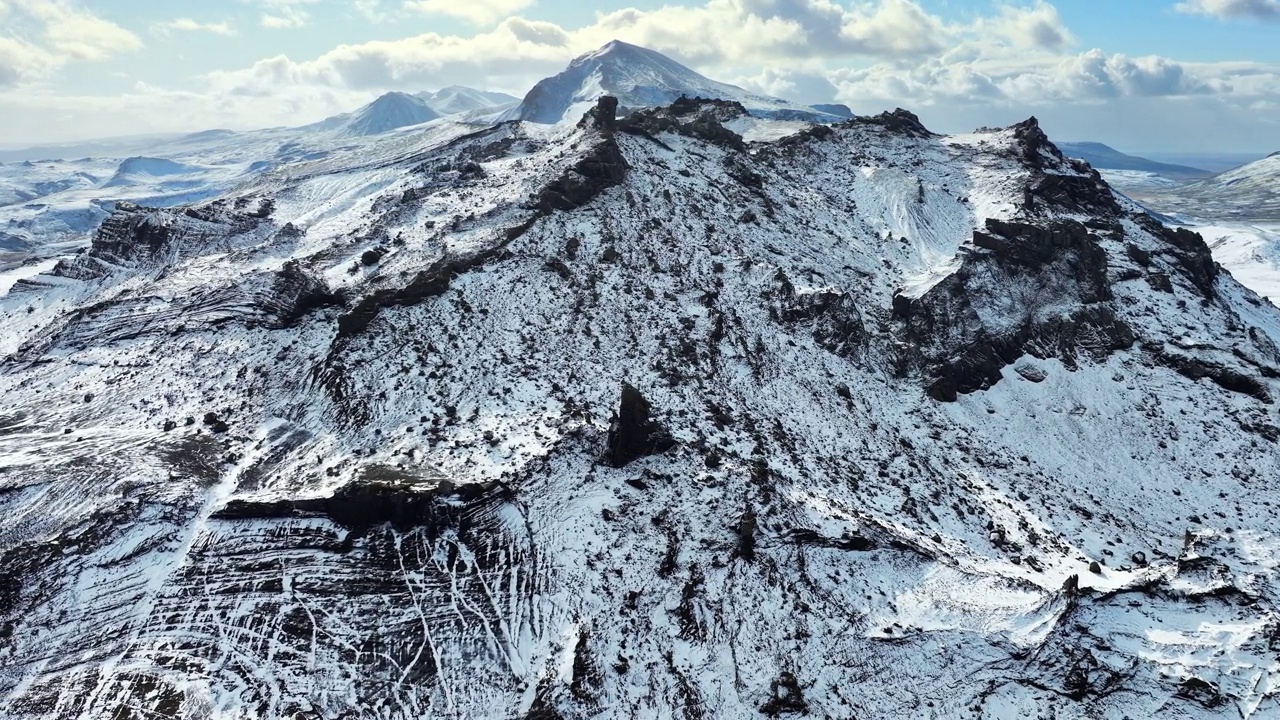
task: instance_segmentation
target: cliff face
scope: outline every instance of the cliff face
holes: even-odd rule
[[[1274,704],[1276,513],[1280,314],[1215,267],[1197,235],[1168,231],[1054,148],[1033,123],[966,136],[938,137],[906,111],[813,128],[772,143],[748,143],[732,128],[755,122],[733,103],[682,102],[616,120],[608,103],[578,128],[508,124],[300,167],[243,188],[241,197],[174,211],[121,207],[86,253],[0,297],[4,360],[0,393],[0,714],[10,718],[409,717],[852,717],[1263,717]]]

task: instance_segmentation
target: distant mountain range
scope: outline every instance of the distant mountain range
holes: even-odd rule
[[[331,131],[346,137],[367,137],[431,121],[441,117],[476,112],[495,111],[514,106],[520,100],[507,94],[456,86],[452,86],[438,91],[412,94],[401,92],[388,92],[355,112],[331,117],[307,128]]]
[[[1085,160],[1097,170],[1119,170],[1151,172],[1172,179],[1186,180],[1208,177],[1214,173],[1194,167],[1159,162],[1145,158],[1126,154],[1104,144],[1095,142],[1058,143],[1059,148],[1067,155]]]

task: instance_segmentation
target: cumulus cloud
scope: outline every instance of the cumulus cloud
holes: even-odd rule
[[[1252,18],[1268,20],[1280,20],[1280,0],[1186,0],[1174,6],[1178,11],[1186,13],[1212,16],[1226,19],[1241,18]]]
[[[710,0],[704,4],[691,6],[669,5],[650,11],[626,9],[599,16],[595,23],[574,34],[592,47],[615,37],[661,51],[684,60],[709,63],[756,61],[767,58],[835,58],[855,56],[919,57],[940,51],[951,39],[951,31],[938,17],[931,15],[911,0],[881,0],[848,8],[829,0]]]
[[[215,91],[242,96],[266,96],[286,87],[305,85],[370,91],[398,87],[418,87],[448,84],[473,84],[500,87],[524,82],[532,74],[545,74],[561,69],[565,61],[565,50],[570,41],[567,32],[553,24],[513,18],[502,22],[492,30],[467,38],[432,33],[399,40],[340,46],[312,60],[294,61],[283,55],[262,60],[243,70],[211,73],[209,79]]]
[[[534,0],[408,0],[404,3],[406,8],[429,14],[439,14],[458,18],[476,25],[488,26],[534,4]]]
[[[46,77],[68,63],[78,61],[99,61],[119,53],[136,50],[143,46],[140,39],[130,31],[97,16],[82,7],[65,0],[4,0],[0,5],[0,18],[4,18],[4,25],[0,32],[0,88],[38,80]]]
[[[17,13],[26,15],[43,26],[43,39],[49,49],[56,54],[75,60],[99,60],[116,53],[138,49],[143,45],[137,36],[125,29],[65,0],[10,0],[10,4]]]
[[[1074,38],[1063,22],[1056,8],[1043,0],[1029,7],[1004,5],[999,8],[998,14],[991,18],[979,18],[972,23],[971,30],[977,36],[992,36],[1020,48],[1057,51],[1074,43]]]
[[[491,28],[468,36],[430,33],[402,39],[341,46],[313,59],[267,58],[249,68],[209,75],[215,92],[242,97],[265,97],[289,87],[312,86],[348,92],[461,84],[483,85],[519,94],[539,78],[558,71],[571,58],[616,38],[656,49],[717,78],[734,80],[753,90],[807,102],[843,101],[857,107],[907,105],[1096,103],[1128,97],[1176,98],[1210,94],[1267,97],[1280,93],[1266,68],[1189,64],[1158,56],[1134,57],[1097,50],[1070,52],[1076,41],[1053,5],[1042,0],[1020,5],[998,4],[990,15],[950,24],[911,0],[879,0],[840,5],[832,0],[709,0],[695,5],[666,5],[652,10],[626,9],[598,15],[592,23],[576,29],[509,16]],[[416,0],[417,7],[443,0]]]
[[[228,22],[210,23],[202,23],[190,18],[177,18],[167,21],[153,24],[151,28],[153,33],[160,35],[168,35],[175,32],[205,32],[213,34],[227,36],[234,35],[235,31]]]

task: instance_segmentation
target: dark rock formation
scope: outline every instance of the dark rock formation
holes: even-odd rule
[[[291,327],[304,317],[320,308],[340,306],[344,303],[341,295],[332,292],[327,284],[320,278],[304,270],[299,262],[290,260],[276,273],[270,291],[258,296],[258,306],[274,321],[268,324],[274,327]]]
[[[755,535],[757,527],[757,515],[753,509],[747,509],[739,520],[737,532],[738,536],[737,552],[738,556],[747,561],[752,561],[755,557],[755,546],[756,540]]]
[[[769,700],[761,708],[761,712],[771,717],[775,717],[785,714],[804,714],[808,712],[808,706],[804,698],[803,692],[798,680],[792,672],[784,671],[771,683]]]
[[[638,390],[629,384],[624,383],[617,415],[612,424],[608,434],[608,442],[605,461],[614,468],[622,468],[638,458],[664,452],[675,444],[669,434],[657,423],[651,419],[649,403]]]
[[[587,113],[579,125],[590,122],[595,128],[607,134],[611,133],[616,129],[619,100],[614,96],[606,95],[600,97],[597,102],[597,106]]]
[[[628,165],[615,141],[610,138],[601,143],[589,154],[540,192],[537,207],[544,215],[556,210],[569,211],[582,207],[606,190],[621,183],[625,177]]]
[[[746,116],[748,112],[740,103],[722,100],[680,98],[669,107],[644,110],[630,115],[620,123],[618,129],[625,133],[654,138],[663,131],[699,139],[729,149],[741,152],[746,151],[746,144],[741,136],[725,127],[723,123],[734,118]]]
[[[1162,253],[1174,259],[1174,264],[1204,298],[1212,300],[1215,296],[1215,286],[1220,268],[1213,259],[1211,251],[1200,234],[1183,228],[1168,228],[1149,216],[1143,216],[1138,220],[1144,224],[1145,228],[1165,241],[1169,247]]]
[[[922,138],[932,137],[933,133],[926,128],[915,114],[901,108],[898,108],[891,112],[886,112],[873,116],[862,116],[854,118],[848,122],[854,124],[881,126],[889,131],[913,137]]]
[[[832,291],[814,292],[799,294],[786,274],[779,270],[775,275],[776,290],[769,293],[771,318],[781,324],[810,324],[815,338],[824,348],[837,355],[850,359],[858,358],[865,349],[868,337],[862,316],[853,297],[847,293]]]
[[[1081,354],[1100,359],[1135,342],[1132,330],[1117,317],[1107,301],[1111,299],[1105,252],[1095,243],[1084,226],[1074,221],[1059,221],[1045,227],[989,220],[986,232],[975,232],[973,242],[977,249],[966,256],[960,269],[918,298],[894,297],[894,315],[901,320],[909,349],[901,368],[918,367],[930,377],[929,394],[937,400],[952,401],[959,394],[987,388],[1000,380],[1002,369],[1026,353],[1041,358],[1057,357],[1072,368]],[[986,306],[1020,308],[1022,320],[1014,327],[991,328],[983,323],[979,309]],[[1054,297],[1053,305],[1040,307],[1037,298]]]
[[[511,497],[508,489],[500,483],[477,483],[458,485],[441,478],[426,479],[416,483],[400,478],[360,480],[342,487],[328,497],[258,502],[237,499],[230,502],[214,516],[220,519],[273,519],[325,517],[353,531],[364,532],[382,525],[388,525],[396,530],[425,529],[431,537],[436,537],[446,528],[464,527],[475,506],[506,502]]]
[[[1184,376],[1196,380],[1203,378],[1208,378],[1221,387],[1231,391],[1251,396],[1269,405],[1274,401],[1267,386],[1261,379],[1234,368],[1205,359],[1192,357],[1172,350],[1165,350],[1158,353],[1156,357],[1158,363],[1172,369]]]

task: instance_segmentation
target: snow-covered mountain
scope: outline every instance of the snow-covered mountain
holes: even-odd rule
[[[1153,192],[1144,200],[1166,212],[1192,217],[1231,221],[1280,220],[1280,155],[1274,154],[1261,159],[1196,182]]]
[[[452,115],[484,110],[496,110],[514,106],[520,102],[519,98],[498,92],[479,90],[461,86],[450,86],[437,91],[417,93],[417,97],[423,100],[428,106],[441,115]]]
[[[508,123],[483,130],[440,122],[267,171],[220,198],[178,209],[117,205],[86,251],[0,296],[0,714],[7,718],[246,717],[519,718],[1272,717],[1280,706],[1277,503],[1280,313],[1219,269],[1199,235],[1166,228],[1050,143],[1034,121],[972,135],[939,137],[905,111],[806,128],[769,142],[746,142],[733,126],[769,134],[737,104],[686,102],[617,119],[608,100],[581,126]]]
[[[36,157],[76,149],[90,149],[119,155],[0,163],[0,248],[8,248],[0,256],[0,275],[13,269],[15,263],[38,267],[73,245],[85,243],[115,201],[129,201],[159,208],[200,201],[226,192],[262,172],[301,161],[313,161],[372,142],[379,142],[382,134],[420,131],[415,127],[451,113],[451,119],[464,124],[482,121],[470,116],[492,114],[517,102],[509,96],[454,86],[419,98],[405,93],[389,93],[358,110],[303,127],[249,131],[211,130],[179,136],[126,139],[82,146],[51,146],[16,154]]]
[[[1223,216],[1229,215],[1234,217],[1280,219],[1280,155],[1273,154],[1265,158],[1218,175],[1180,190],[1178,194]]]
[[[568,121],[576,122],[603,95],[617,97],[623,110],[668,105],[681,97],[719,99],[739,102],[755,115],[780,119],[826,121],[845,119],[845,115],[832,108],[824,111],[753,93],[738,87],[709,79],[655,51],[615,40],[595,51],[576,58],[563,73],[541,81],[527,94],[519,107],[509,113],[510,117],[532,122],[550,124]]]
[[[441,117],[424,99],[403,92],[388,92],[353,113],[336,116],[321,122],[316,128],[332,131],[347,137],[363,137],[380,134],[404,127],[422,124]]]
[[[1147,173],[1176,181],[1183,181],[1208,177],[1214,173],[1192,167],[1158,162],[1141,157],[1125,154],[1102,143],[1090,142],[1077,142],[1073,143],[1059,143],[1060,149],[1069,156],[1083,159],[1097,170],[1116,170]]]

